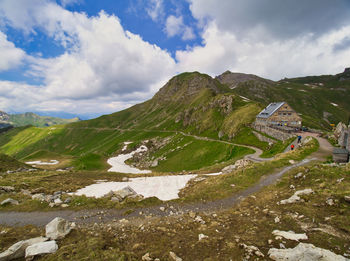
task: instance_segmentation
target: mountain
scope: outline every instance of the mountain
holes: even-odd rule
[[[230,87],[234,86],[233,92],[265,106],[271,102],[280,101],[286,101],[303,117],[303,124],[309,127],[325,129],[329,129],[331,124],[336,124],[340,121],[347,122],[350,114],[350,69],[346,69],[344,72],[336,75],[329,75],[302,77],[298,78],[285,79],[275,82],[252,75],[227,72],[215,78],[220,82]]]
[[[65,124],[79,121],[81,120],[77,117],[70,119],[64,119],[55,117],[45,116],[40,116],[34,113],[29,112],[21,114],[7,114],[6,112],[0,111],[0,128],[2,128],[10,126],[18,127],[22,126],[31,125],[38,127],[45,127],[54,125]]]
[[[110,166],[106,163],[108,158],[120,153],[126,141],[132,142],[128,147],[133,148],[147,143],[149,149],[145,158],[134,164],[157,171],[169,171],[196,170],[240,158],[249,153],[249,149],[212,140],[221,140],[258,147],[271,156],[283,150],[287,145],[279,141],[272,146],[267,142],[259,141],[250,127],[256,116],[270,101],[287,101],[302,117],[306,126],[325,129],[329,128],[329,123],[347,120],[349,111],[350,79],[348,71],[337,75],[307,77],[281,80],[276,82],[253,75],[227,72],[215,78],[196,72],[179,74],[168,81],[150,100],[115,113],[90,120],[76,122],[51,128],[22,127],[12,129],[0,135],[0,151],[21,160],[34,159],[60,159],[80,169],[106,169]],[[46,158],[42,155],[52,155]]]
[[[120,152],[124,146],[122,142],[131,141],[130,147],[134,148],[149,140],[149,162],[158,159],[159,164],[152,169],[162,171],[177,171],[198,169],[206,166],[210,166],[242,157],[252,150],[214,141],[200,140],[190,136],[185,136],[178,131],[194,135],[206,136],[215,139],[231,139],[243,128],[251,123],[262,108],[254,102],[248,102],[233,93],[231,89],[207,75],[194,72],[180,74],[169,80],[152,99],[122,111],[91,120],[77,122],[53,128],[44,128],[26,127],[16,128],[0,135],[0,151],[19,159],[41,159],[36,155],[53,154],[68,157],[74,166],[85,169],[107,169],[106,159]]]

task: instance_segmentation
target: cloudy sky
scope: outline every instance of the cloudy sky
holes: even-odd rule
[[[338,73],[350,65],[350,0],[219,0],[23,0],[0,0],[0,110],[11,112],[35,111],[44,114],[67,116],[71,114],[89,118],[123,109],[150,98],[171,77],[183,71],[198,71],[215,76],[227,70],[250,73],[275,80],[287,77]]]

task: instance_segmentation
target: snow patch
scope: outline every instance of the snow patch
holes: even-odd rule
[[[339,105],[335,103],[331,103],[333,106],[338,107]]]
[[[31,165],[55,165],[59,163],[59,161],[55,160],[50,160],[49,162],[37,161],[31,161],[25,162],[26,164]]]
[[[130,166],[125,163],[125,161],[131,158],[132,158],[135,153],[145,152],[149,149],[146,146],[142,145],[134,151],[126,154],[121,154],[115,157],[113,157],[107,160],[107,163],[111,165],[112,167],[107,171],[112,172],[124,173],[137,174],[146,174],[153,173],[149,170],[141,170],[137,168],[133,167]],[[124,143],[125,145],[124,147],[128,145]]]
[[[100,198],[106,195],[111,191],[117,191],[129,186],[138,194],[139,194],[145,197],[143,198],[156,197],[161,200],[165,201],[179,198],[178,194],[180,190],[184,188],[189,181],[198,175],[178,175],[176,176],[162,176],[152,177],[132,178],[127,182],[103,182],[96,184],[90,185],[84,188],[80,189],[72,194],[79,196],[84,195],[88,197],[93,197]]]
[[[132,143],[132,142],[127,141],[129,142],[124,142],[124,146],[122,150],[123,151],[125,151],[126,150],[128,145]]]

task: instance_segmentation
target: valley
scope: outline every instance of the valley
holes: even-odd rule
[[[74,224],[68,234],[58,240],[58,250],[53,254],[38,256],[35,260],[79,260],[84,258],[100,260],[285,260],[275,257],[281,255],[286,258],[287,252],[297,246],[318,253],[329,250],[328,256],[346,260],[350,255],[350,228],[347,220],[350,213],[349,195],[350,175],[349,164],[336,164],[331,162],[333,147],[326,138],[331,135],[330,122],[343,121],[350,108],[340,100],[334,101],[340,106],[327,107],[330,100],[316,99],[316,105],[311,102],[317,88],[324,95],[338,76],[316,77],[291,79],[275,82],[255,76],[227,72],[216,78],[196,72],[176,75],[150,100],[122,111],[90,120],[44,127],[25,126],[8,129],[0,134],[0,252],[19,241],[45,234],[43,227],[58,216]],[[287,100],[299,114],[310,131],[295,132],[282,141],[254,128],[255,116],[269,103],[280,99]],[[291,89],[324,81],[324,85],[319,84],[295,101],[290,94]],[[328,112],[326,119],[318,120],[321,111]],[[299,134],[301,138],[300,144],[296,139]]]

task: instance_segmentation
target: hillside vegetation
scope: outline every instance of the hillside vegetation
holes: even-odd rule
[[[340,121],[347,122],[350,114],[350,70],[345,70],[344,72],[336,75],[313,76],[289,79],[286,78],[277,82],[275,82],[252,75],[248,75],[244,74],[227,72],[217,77],[220,82],[232,88],[233,92],[237,94],[245,97],[253,101],[261,103],[265,107],[269,102],[284,101],[288,102],[303,118],[303,125],[314,128],[329,129],[331,124],[336,124]]]
[[[130,147],[137,148],[143,141],[150,140],[169,138],[165,145],[157,150],[150,151],[148,159],[162,158],[157,166],[152,168],[156,171],[172,171],[193,170],[236,159],[253,152],[252,150],[218,142],[201,141],[193,137],[184,137],[179,131],[186,133],[210,137],[217,139],[230,139],[243,127],[251,123],[261,108],[255,103],[245,101],[236,95],[226,86],[209,76],[195,72],[181,74],[173,78],[150,100],[132,107],[123,111],[86,121],[46,128],[26,127],[16,128],[0,135],[0,151],[13,156],[18,159],[27,159],[31,155],[41,155],[43,151],[70,157],[74,165],[80,169],[108,169],[106,162],[108,158],[121,152],[125,141],[131,141]]]

